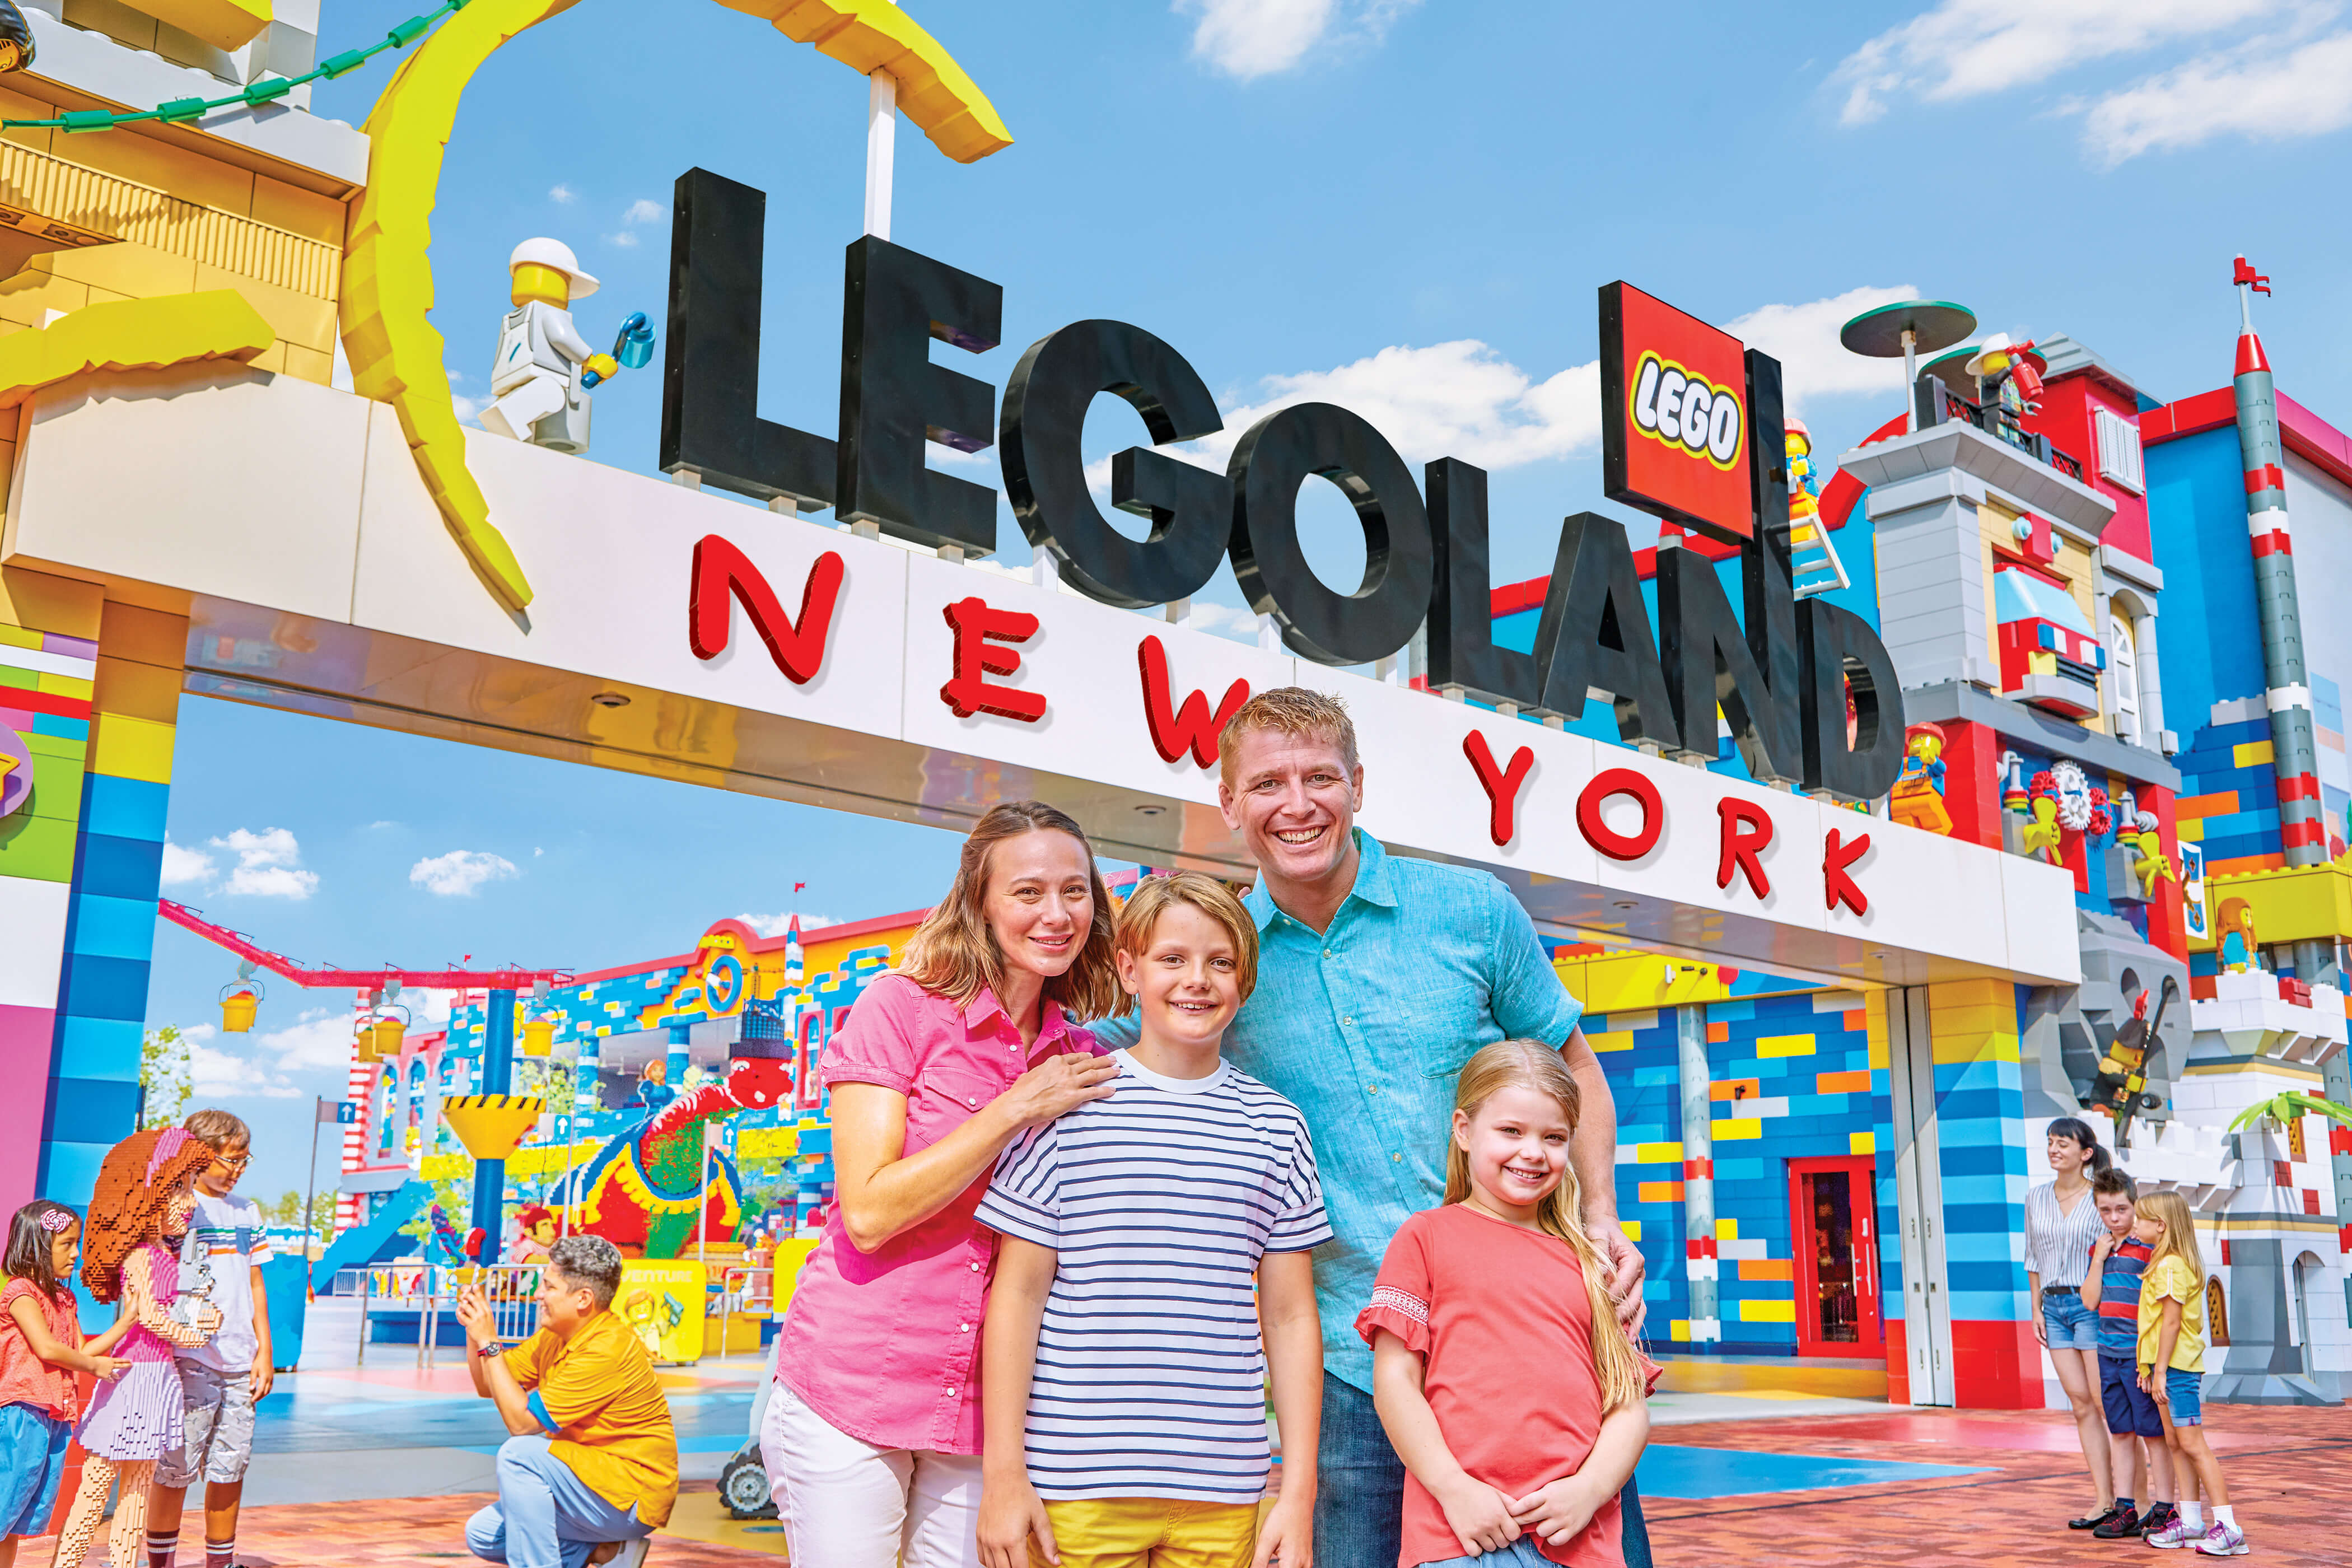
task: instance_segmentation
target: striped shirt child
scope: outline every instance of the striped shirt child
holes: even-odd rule
[[[2152,1247],[2128,1235],[2112,1247],[2102,1268],[2097,1331],[2099,1356],[2129,1364],[2136,1356],[2142,1276],[2152,1255]]]
[[[1270,1462],[1265,1415],[1265,1368],[1255,1302],[1255,1272],[1265,1253],[1308,1250],[1331,1237],[1307,1132],[1295,1105],[1226,1063],[1203,1079],[1173,1079],[1148,1070],[1121,1050],[1116,1092],[1031,1131],[1007,1152],[975,1216],[983,1226],[1056,1252],[1056,1272],[1044,1312],[1025,1426],[1028,1476],[1043,1500],[1148,1498],[1247,1505],[1264,1494]]]

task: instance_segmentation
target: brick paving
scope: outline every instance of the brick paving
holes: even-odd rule
[[[2063,1525],[2086,1509],[2087,1482],[2072,1427],[2058,1413],[1904,1410],[1879,1415],[1684,1425],[1656,1431],[1657,1439],[1676,1444],[1853,1458],[1987,1467],[1994,1472],[1811,1491],[1699,1500],[1644,1499],[1658,1568],[1715,1568],[1750,1564],[1902,1564],[1906,1568],[2039,1568],[2150,1559],[2137,1542],[2098,1542]],[[2237,1515],[2254,1550],[2249,1560],[2284,1568],[2343,1568],[2352,1562],[2352,1408],[2208,1406]]]
[[[1658,1568],[1742,1568],[1746,1565],[1834,1564],[1842,1568],[2042,1568],[2144,1561],[2138,1542],[2095,1542],[2063,1523],[2084,1509],[2086,1488],[2071,1429],[2057,1413],[1948,1412],[1900,1409],[1874,1415],[1685,1424],[1658,1430],[1658,1440],[1680,1446],[1979,1468],[1983,1472],[1806,1491],[1691,1500],[1645,1499]],[[2255,1547],[2252,1561],[2284,1568],[2343,1568],[2352,1562],[2352,1410],[2217,1406],[2214,1430],[2241,1520]],[[248,1508],[239,1534],[246,1568],[443,1568],[472,1561],[463,1548],[462,1523],[488,1497],[450,1495],[428,1498]],[[656,1538],[650,1568],[774,1568],[781,1534],[723,1521],[709,1483],[688,1483],[673,1529]],[[22,1568],[45,1568],[53,1542],[26,1542]],[[182,1563],[201,1563],[200,1552],[183,1544]],[[105,1563],[102,1543],[89,1563]]]

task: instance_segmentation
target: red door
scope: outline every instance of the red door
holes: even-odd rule
[[[1794,1262],[1795,1322],[1800,1355],[1885,1359],[1875,1241],[1874,1156],[1861,1155],[1789,1160]]]

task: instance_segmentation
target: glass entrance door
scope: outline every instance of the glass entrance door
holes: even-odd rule
[[[1874,1159],[1870,1156],[1790,1160],[1790,1172],[1798,1344],[1800,1354],[1883,1358],[1885,1353],[1879,1308],[1875,1231]]]

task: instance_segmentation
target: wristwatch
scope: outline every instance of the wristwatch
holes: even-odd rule
[[[502,1356],[506,1348],[502,1341],[494,1339],[479,1347],[476,1352],[478,1357],[486,1360]]]

